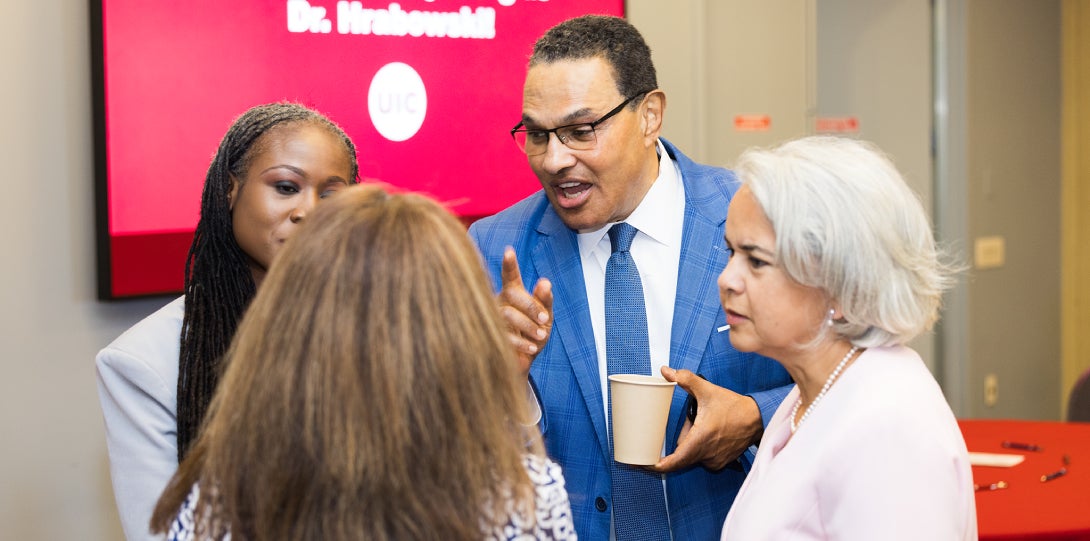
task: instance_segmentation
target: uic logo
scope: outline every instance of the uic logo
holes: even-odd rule
[[[404,141],[415,135],[422,125],[427,112],[427,95],[422,78],[409,64],[394,62],[385,65],[377,71],[371,82],[368,94],[368,111],[373,124],[381,135],[392,142]]]

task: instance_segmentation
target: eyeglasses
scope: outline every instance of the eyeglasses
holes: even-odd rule
[[[550,134],[555,134],[558,140],[572,150],[590,150],[596,146],[596,136],[595,127],[620,112],[624,107],[637,98],[647,94],[650,90],[640,92],[626,99],[619,105],[592,122],[566,125],[551,129],[527,129],[521,120],[510,132],[519,148],[529,156],[541,155],[547,150]]]

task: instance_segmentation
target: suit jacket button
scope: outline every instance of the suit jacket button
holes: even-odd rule
[[[605,499],[601,497],[597,497],[595,501],[595,506],[598,511],[603,512],[607,511],[607,503]]]

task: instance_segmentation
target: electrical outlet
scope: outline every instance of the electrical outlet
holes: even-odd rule
[[[974,264],[977,269],[989,269],[1002,267],[1005,263],[1005,239],[1001,236],[990,236],[988,237],[979,237],[975,239],[974,248]]]
[[[996,374],[989,374],[985,376],[984,385],[984,403],[986,407],[993,407],[997,404],[999,395],[998,386],[998,379]]]

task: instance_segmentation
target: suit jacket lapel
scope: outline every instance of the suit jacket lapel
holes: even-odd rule
[[[670,364],[674,369],[687,369],[698,374],[711,336],[726,322],[719,300],[716,280],[728,260],[723,234],[728,200],[716,185],[722,179],[710,179],[695,168],[693,163],[674,149],[674,158],[681,167],[686,201],[677,289],[672,326]],[[676,446],[676,440],[686,416],[682,411],[687,394],[680,387],[674,394],[667,430],[667,451],[672,453]]]
[[[709,338],[716,328],[726,323],[719,302],[716,283],[718,275],[726,265],[727,255],[722,234],[722,219],[718,224],[712,223],[691,208],[691,204],[686,207],[683,235],[683,249],[681,254],[671,336],[671,368],[686,369],[697,372]]]
[[[609,449],[599,368],[576,234],[565,225],[550,208],[543,215],[537,231],[544,236],[533,250],[532,257],[539,276],[552,280],[554,299],[554,325],[548,347],[563,347],[592,421],[602,450],[607,454]],[[565,356],[552,356],[559,359]]]
[[[675,156],[681,166],[686,202],[678,280],[671,337],[671,366],[676,369],[687,369],[697,372],[710,337],[717,327],[726,323],[718,298],[717,279],[728,260],[723,234],[728,201],[716,183],[723,180],[710,178],[685,157]]]

